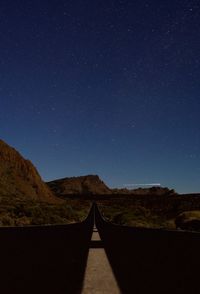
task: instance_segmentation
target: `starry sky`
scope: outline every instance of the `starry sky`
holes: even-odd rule
[[[38,169],[43,179],[47,181],[62,177],[97,174],[111,187],[123,187],[138,183],[142,184],[157,183],[172,188],[181,193],[200,192],[200,9],[199,1],[177,0],[162,1],[158,0],[100,0],[0,0],[0,137],[18,150],[25,157],[30,159]]]

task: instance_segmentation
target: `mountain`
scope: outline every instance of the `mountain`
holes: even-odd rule
[[[126,188],[120,189],[112,189],[112,192],[115,194],[139,195],[151,195],[158,196],[169,195],[173,195],[177,193],[172,189],[170,189],[166,187],[158,187],[154,186],[149,188],[144,188],[130,189],[130,190]]]
[[[111,194],[112,190],[108,188],[104,182],[96,175],[86,175],[88,176],[73,177],[60,179],[49,182],[47,184],[52,191],[57,195],[59,196],[78,195],[94,195],[107,194]]]
[[[167,188],[162,187],[140,188],[132,190],[126,189],[127,188],[121,189],[116,189],[118,188],[113,189],[109,188],[99,177],[98,175],[85,175],[87,176],[74,177],[70,177],[54,180],[46,183],[55,195],[59,196],[80,195],[109,195],[114,197],[117,196],[135,196],[139,195],[143,196],[148,195],[158,196],[175,194],[175,191]]]
[[[29,199],[43,201],[53,203],[58,201],[46,184],[42,180],[39,174],[33,164],[29,160],[25,160],[20,154],[20,153],[0,139],[0,198],[11,197],[15,199]]]

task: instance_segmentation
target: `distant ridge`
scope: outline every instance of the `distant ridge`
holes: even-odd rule
[[[58,196],[80,195],[94,195],[107,194],[111,194],[112,190],[108,188],[106,184],[100,179],[98,175],[85,175],[87,176],[73,177],[65,178],[52,181],[48,182],[47,184],[54,193]]]
[[[162,187],[141,188],[133,189],[125,189],[127,188],[117,189],[118,188],[113,189],[109,188],[100,178],[98,175],[85,175],[87,176],[72,177],[68,177],[51,181],[46,183],[55,195],[63,197],[65,196],[80,195],[108,195],[131,195],[136,195],[134,196],[144,195],[142,196],[149,195],[159,196],[166,195],[172,195],[176,194],[174,190]]]
[[[169,194],[173,195],[177,193],[172,189],[166,188],[168,187],[164,187],[152,186],[154,187],[146,188],[128,189],[127,188],[117,189],[112,189],[112,192],[116,194],[124,194],[145,195],[152,195],[156,196],[169,195]]]
[[[58,201],[46,184],[42,180],[38,172],[34,166],[29,160],[25,160],[18,151],[17,151],[2,140],[0,140],[0,197],[12,197],[18,199],[30,199],[48,202],[53,202],[53,203]]]

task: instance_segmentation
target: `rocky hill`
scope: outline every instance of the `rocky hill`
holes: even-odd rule
[[[80,195],[94,195],[107,194],[111,194],[112,190],[108,188],[104,182],[96,175],[86,175],[88,176],[73,177],[60,179],[52,181],[47,183],[50,188],[55,194],[59,196]]]
[[[53,203],[58,201],[46,184],[42,180],[39,174],[36,169],[33,165],[29,160],[25,160],[16,150],[8,145],[4,141],[0,140],[0,199],[7,197],[18,199],[30,199],[48,202]]]
[[[137,196],[141,195],[142,196],[157,196],[172,195],[176,194],[174,190],[162,187],[141,188],[130,190],[125,188],[123,189],[116,189],[118,188],[113,189],[109,188],[99,177],[98,175],[85,175],[87,176],[73,177],[65,178],[51,181],[46,183],[55,195],[59,196],[82,195],[95,196],[96,194],[95,200],[100,196],[106,195],[110,195],[109,199],[112,197],[118,197],[125,196],[123,197]]]
[[[114,194],[131,195],[149,195],[158,196],[169,195],[173,195],[177,193],[172,189],[170,189],[166,187],[160,187],[152,186],[154,187],[146,188],[128,189],[125,188],[121,189],[112,189],[112,191]]]

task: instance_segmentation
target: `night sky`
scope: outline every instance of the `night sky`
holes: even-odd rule
[[[180,0],[163,1],[121,0],[39,0],[0,0],[0,137],[18,150],[35,164],[44,180],[52,180],[57,178],[90,174],[97,174],[111,187],[124,187],[124,185],[158,183],[181,192],[200,192],[200,7],[199,0],[194,1]]]

